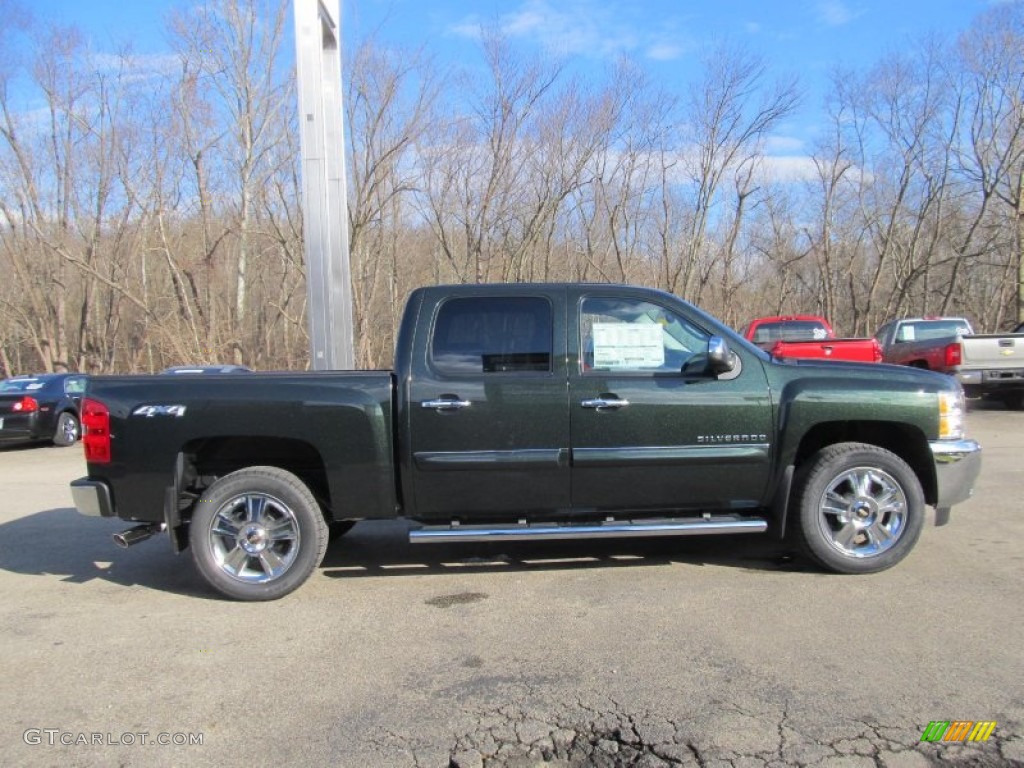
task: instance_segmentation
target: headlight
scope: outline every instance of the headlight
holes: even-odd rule
[[[946,391],[938,393],[939,415],[939,439],[962,439],[965,435],[965,397],[962,389],[958,388],[955,392]]]

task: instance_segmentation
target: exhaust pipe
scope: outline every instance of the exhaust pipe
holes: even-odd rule
[[[121,548],[126,549],[133,545],[146,540],[155,534],[163,531],[165,523],[150,523],[148,524],[142,524],[113,535],[114,543]]]

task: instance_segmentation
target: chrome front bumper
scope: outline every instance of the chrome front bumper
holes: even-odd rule
[[[930,442],[930,446],[935,464],[937,484],[936,525],[943,525],[948,522],[951,507],[972,497],[975,482],[980,472],[981,464],[981,447],[975,440],[939,440]]]
[[[74,503],[79,513],[89,516],[113,517],[115,514],[109,488],[105,483],[84,478],[80,478],[71,482],[70,487]]]

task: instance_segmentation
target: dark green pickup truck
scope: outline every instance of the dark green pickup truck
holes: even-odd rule
[[[773,359],[713,318],[675,296],[649,289],[616,285],[518,284],[430,287],[411,294],[398,337],[395,372],[315,372],[198,376],[92,377],[82,411],[88,476],[71,483],[76,506],[83,514],[122,518],[139,524],[114,537],[124,547],[166,529],[177,552],[190,546],[199,572],[214,588],[237,599],[262,600],[283,596],[305,582],[322,558],[329,539],[361,519],[409,518],[413,542],[727,534],[771,531],[791,539],[826,569],[847,573],[874,573],[905,558],[922,531],[926,503],[935,506],[937,523],[947,522],[951,506],[970,497],[980,466],[980,446],[964,437],[964,399],[954,378],[904,367]]]

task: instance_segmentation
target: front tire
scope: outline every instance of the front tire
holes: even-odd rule
[[[275,600],[288,594],[304,583],[323,559],[328,540],[327,527],[318,504],[307,486],[294,474],[275,467],[258,466],[239,470],[221,478],[205,491],[195,509],[189,528],[190,544],[197,569],[210,586],[229,597],[245,601]]]
[[[795,527],[798,539],[809,556],[825,568],[834,572],[853,574],[878,572],[891,567],[907,556],[919,538],[924,522],[924,496],[918,477],[900,457],[877,446],[858,443],[841,443],[821,449],[802,469],[797,484]]]

